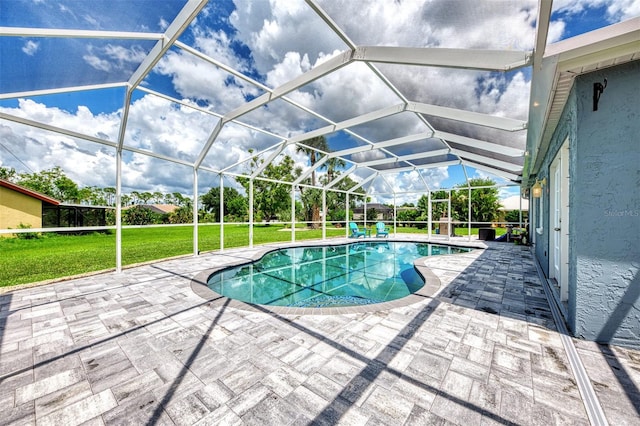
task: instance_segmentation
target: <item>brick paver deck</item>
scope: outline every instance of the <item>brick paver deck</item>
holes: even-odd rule
[[[228,299],[205,300],[192,292],[191,279],[204,270],[254,256],[260,249],[231,250],[126,269],[122,274],[110,273],[0,294],[0,424],[76,425],[81,424],[233,424],[282,425],[324,424],[461,425],[517,424],[521,425],[590,424],[528,248],[491,242],[488,249],[465,254],[429,258],[425,264],[441,279],[442,291],[434,298],[422,297],[415,303],[379,311],[326,315],[291,315],[233,307]],[[574,340],[610,425],[640,424],[640,352]]]

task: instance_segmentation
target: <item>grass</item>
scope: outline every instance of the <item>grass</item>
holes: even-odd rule
[[[91,272],[111,269],[115,268],[115,234],[92,233],[85,235],[68,235],[48,234],[38,239],[0,238],[0,287],[10,286],[66,277]],[[128,265],[193,253],[193,229],[190,225],[173,227],[122,229],[122,265]],[[254,244],[291,241],[291,233],[284,230],[284,225],[254,225]],[[219,250],[220,246],[220,225],[199,226],[199,251]],[[224,225],[225,248],[248,246],[248,225]],[[322,229],[296,232],[296,240],[317,239],[322,237]],[[327,237],[344,236],[344,229],[327,228]]]
[[[420,229],[413,227],[405,227],[397,226],[397,233],[407,233],[426,234],[427,232],[424,228]],[[454,232],[456,236],[464,237],[468,235],[468,229],[465,225],[465,227],[458,227],[454,228]],[[494,228],[496,232],[496,237],[500,236],[506,233],[506,228]],[[478,235],[479,228],[475,228],[471,227],[471,235]],[[431,235],[435,235],[435,231],[434,233]]]
[[[12,238],[0,238],[0,287],[36,282],[115,268],[115,234],[92,233],[85,235],[69,235],[47,234],[42,238],[29,240]],[[190,225],[173,227],[122,229],[122,262],[123,266],[193,253],[193,229]],[[254,225],[254,244],[291,241],[291,232],[281,224],[272,225]],[[248,225],[239,225],[231,224],[224,227],[224,248],[249,246]],[[204,225],[199,227],[199,242],[198,247],[201,252],[211,251],[220,249],[220,225]],[[299,229],[296,233],[296,241],[322,238],[322,229],[308,230]],[[413,227],[397,227],[398,233],[426,234],[426,230]],[[327,237],[345,236],[344,228],[327,228],[326,233]],[[456,235],[467,236],[467,228],[455,228]],[[506,231],[502,228],[496,228],[496,235],[501,235]],[[479,230],[472,228],[472,234],[477,235]]]

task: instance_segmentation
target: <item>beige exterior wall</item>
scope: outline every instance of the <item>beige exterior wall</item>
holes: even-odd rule
[[[29,225],[33,228],[42,228],[42,201],[37,199],[4,187],[0,187],[0,229],[17,228],[20,224]],[[8,236],[6,233],[4,236]]]

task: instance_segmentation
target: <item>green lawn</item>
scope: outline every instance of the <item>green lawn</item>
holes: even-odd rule
[[[425,234],[427,233],[426,229],[419,229],[415,227],[405,227],[397,226],[397,233],[410,233]],[[454,230],[456,236],[468,236],[468,227],[455,227]],[[506,228],[495,228],[496,233],[496,237],[500,236],[506,233]],[[478,235],[478,228],[471,227],[471,235]],[[431,235],[435,235],[435,231],[434,233]]]
[[[0,287],[15,285],[65,277],[90,272],[115,268],[115,232],[111,234],[96,233],[85,235],[61,235],[49,234],[39,239],[28,240],[12,238],[0,238]],[[189,226],[173,227],[122,229],[122,264],[127,265],[193,253],[193,228]],[[254,225],[254,244],[291,241],[290,231],[284,230],[284,225]],[[220,225],[199,226],[199,251],[219,250],[220,246]],[[248,225],[224,225],[225,248],[248,246]],[[317,239],[322,238],[322,230],[300,230],[296,234],[296,240]],[[327,237],[344,236],[344,229],[327,228]]]
[[[12,238],[0,238],[0,287],[42,281],[115,268],[115,233],[108,234],[95,233],[86,235],[66,235],[49,234],[39,239],[28,240]],[[127,265],[193,253],[193,230],[191,226],[122,229],[122,264]],[[254,225],[254,245],[272,242],[286,242],[291,240],[290,231],[280,224],[274,225]],[[201,225],[199,229],[199,251],[204,252],[220,249],[220,225]],[[231,224],[224,226],[225,248],[249,246],[248,225],[235,225]],[[296,233],[296,241],[322,238],[322,230],[307,230],[299,229]],[[397,227],[398,233],[409,233],[426,234],[426,230],[413,227]],[[345,236],[345,229],[327,228],[326,237]],[[467,228],[455,228],[456,235],[467,235]],[[506,231],[502,228],[496,228],[496,235],[501,235]],[[472,234],[477,236],[478,230],[472,228]]]

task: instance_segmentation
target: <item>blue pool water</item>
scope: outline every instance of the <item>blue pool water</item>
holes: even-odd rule
[[[222,295],[249,303],[276,306],[305,307],[323,307],[352,306],[384,302],[404,297],[418,290],[424,285],[424,281],[413,266],[414,259],[425,256],[466,252],[470,249],[422,243],[402,242],[362,242],[345,245],[316,247],[303,247],[283,249],[270,252],[257,261],[223,270],[211,275],[207,280],[209,288]]]

